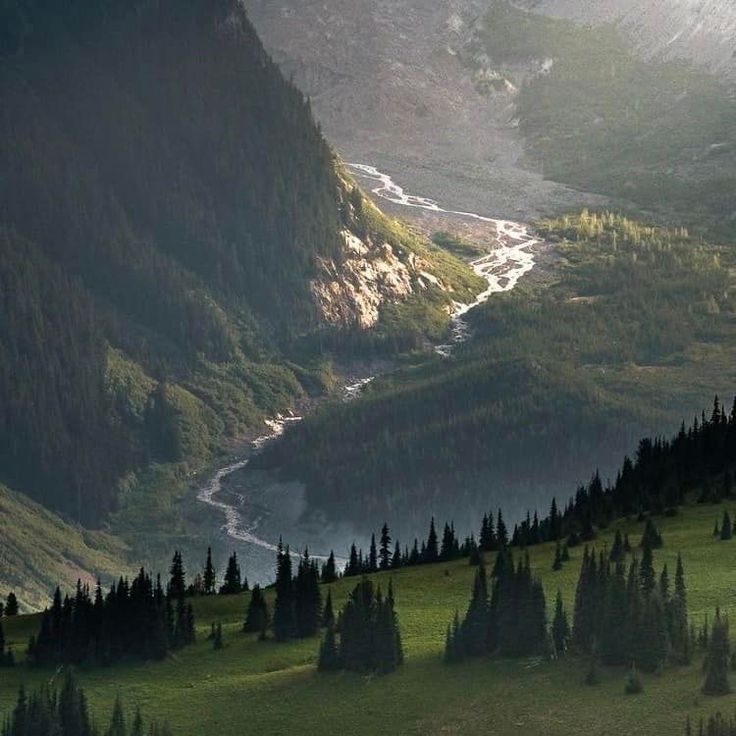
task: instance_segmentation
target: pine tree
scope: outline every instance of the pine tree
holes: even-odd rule
[[[182,556],[180,551],[175,551],[170,569],[169,595],[175,598],[184,598],[186,591],[185,573]]]
[[[717,609],[711,632],[705,664],[705,681],[703,687],[703,692],[708,695],[724,695],[731,692],[729,677],[730,655],[730,646],[728,621]]]
[[[315,635],[319,629],[321,621],[322,607],[317,568],[315,563],[311,561],[307,549],[300,560],[296,577],[293,588],[296,629],[296,637],[305,638]]]
[[[465,617],[462,623],[462,639],[465,649],[465,653],[469,656],[480,656],[488,653],[489,604],[486,572],[483,566],[479,566],[476,572],[473,585],[472,594]]]
[[[5,616],[12,617],[18,615],[19,610],[19,606],[17,598],[14,592],[11,591],[8,595],[6,601],[4,612]]]
[[[224,578],[223,584],[220,588],[220,594],[239,594],[242,590],[242,584],[241,571],[237,559],[237,554],[234,552],[229,558]]]
[[[269,616],[267,604],[260,587],[257,583],[253,588],[246,615],[245,621],[243,627],[243,631],[247,633],[260,633],[267,629],[269,624]]]
[[[403,563],[403,561],[400,544],[398,539],[395,544],[395,547],[391,562],[391,569],[397,569],[401,567]]]
[[[641,589],[645,597],[650,596],[654,591],[656,587],[656,576],[653,564],[653,552],[651,544],[648,538],[646,538],[643,547],[642,558],[639,570]]]
[[[392,560],[391,551],[391,538],[388,525],[385,522],[381,531],[380,544],[379,563],[380,569],[384,571],[390,569]]]
[[[273,629],[276,640],[281,642],[286,641],[293,637],[296,633],[295,606],[291,556],[288,547],[284,550],[280,542],[277,553],[277,563],[275,589],[276,593],[273,618]]]
[[[333,607],[332,599],[331,590],[329,590],[325,604],[323,609],[322,618],[322,627],[328,627],[330,624],[335,622],[335,617]]]
[[[670,604],[670,638],[676,658],[682,664],[689,664],[691,657],[691,639],[688,628],[687,596],[684,578],[684,570],[681,555],[678,553],[674,590]]]
[[[334,551],[331,550],[328,558],[322,567],[321,574],[321,581],[328,584],[336,581],[338,576]]]
[[[368,561],[367,572],[372,573],[377,572],[378,568],[378,562],[376,542],[375,534],[372,534]]]
[[[724,541],[731,539],[733,534],[731,518],[727,510],[724,510],[723,520],[722,521],[720,535],[720,539]]]
[[[318,671],[332,671],[340,669],[341,665],[341,660],[337,643],[334,618],[327,625],[323,640],[320,647],[318,658]]]
[[[567,650],[571,632],[567,615],[564,609],[562,595],[560,590],[558,590],[556,599],[555,612],[553,620],[551,633],[555,648],[555,651],[558,657],[564,656]]]
[[[117,696],[115,702],[111,718],[110,724],[106,732],[106,736],[126,736],[127,730],[121,701],[119,696]]]
[[[216,574],[212,559],[212,552],[211,547],[208,547],[207,557],[203,574],[204,595],[211,595],[216,593]]]
[[[561,570],[563,566],[562,559],[562,553],[560,543],[561,542],[557,541],[554,559],[552,566],[553,571],[557,571]]]
[[[438,562],[439,556],[439,549],[434,517],[432,517],[431,521],[424,555],[423,556],[423,562],[430,563]]]
[[[466,648],[463,638],[463,634],[458,612],[456,610],[452,623],[448,626],[445,645],[444,661],[449,664],[453,664],[462,661],[465,657]]]
[[[496,531],[496,542],[499,548],[502,549],[508,546],[508,535],[507,528],[503,519],[501,509],[499,509],[497,514]]]

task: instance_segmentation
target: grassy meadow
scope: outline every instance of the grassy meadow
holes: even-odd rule
[[[603,668],[602,683],[594,688],[583,684],[587,664],[573,657],[558,662],[481,660],[450,667],[441,663],[445,628],[456,609],[465,610],[474,569],[464,560],[392,572],[407,662],[397,673],[381,677],[349,673],[321,674],[314,669],[318,639],[280,644],[240,633],[249,594],[196,599],[198,642],[161,662],[126,663],[110,668],[83,669],[79,676],[100,719],[106,718],[115,696],[120,693],[128,707],[139,705],[145,716],[168,720],[177,736],[267,734],[342,735],[385,734],[520,734],[549,736],[579,734],[682,733],[686,717],[736,710],[736,695],[718,699],[700,696],[702,653],[698,653],[690,667],[668,667],[661,676],[644,676],[644,694],[624,696],[624,669]],[[657,571],[666,561],[672,575],[678,550],[683,553],[691,620],[698,624],[718,606],[736,618],[736,539],[724,543],[712,537],[713,522],[723,514],[722,506],[687,507],[678,517],[658,519],[665,545],[654,554]],[[571,550],[571,561],[559,572],[552,572],[553,546],[548,544],[530,550],[533,570],[543,580],[550,607],[559,586],[570,614],[583,547]],[[0,710],[10,707],[22,682],[31,687],[58,678],[58,672],[21,667],[0,671]],[[7,637],[19,653],[38,624],[37,616],[4,620]],[[633,520],[623,521],[600,534],[597,547],[610,544],[617,525],[628,531],[635,546],[644,525]],[[206,637],[213,620],[223,622],[225,649],[215,652]],[[335,606],[340,606],[356,580],[350,578],[331,585]],[[387,586],[388,573],[374,576]]]

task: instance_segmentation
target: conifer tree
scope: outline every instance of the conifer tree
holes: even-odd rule
[[[292,576],[292,563],[288,545],[285,550],[279,542],[277,554],[277,563],[275,587],[276,594],[273,618],[273,629],[276,640],[281,642],[289,640],[296,634],[294,588]]]
[[[318,574],[316,564],[310,559],[307,549],[300,560],[296,577],[293,588],[294,592],[294,604],[296,628],[296,637],[305,638],[315,635],[320,627],[322,611],[321,594],[319,588]]]
[[[186,587],[185,574],[182,556],[180,551],[175,551],[170,569],[169,594],[176,599],[185,597]]]
[[[552,628],[551,632],[556,654],[559,657],[564,656],[567,650],[571,632],[568,620],[567,615],[564,609],[561,591],[558,589],[555,608],[555,612],[552,624]]]
[[[643,684],[635,664],[632,664],[627,676],[624,690],[626,694],[631,695],[639,694],[643,692]]]
[[[561,570],[563,565],[562,560],[562,553],[560,543],[558,540],[556,546],[555,554],[552,566],[553,571],[557,571]]]
[[[380,543],[379,562],[380,569],[384,571],[390,569],[392,560],[391,551],[391,538],[388,525],[385,522],[381,531]]]
[[[454,618],[451,624],[449,624],[447,629],[445,646],[444,661],[449,664],[453,664],[464,660],[466,649],[458,612],[456,609]]]
[[[721,615],[720,610],[717,609],[711,632],[705,664],[705,681],[703,687],[703,692],[708,695],[724,695],[730,693],[731,689],[729,680],[730,652],[729,627],[727,618]]]
[[[119,696],[117,696],[115,702],[111,718],[110,724],[106,732],[106,736],[126,736],[127,730],[121,701]]]
[[[220,594],[237,594],[241,592],[243,588],[240,567],[237,560],[237,554],[234,552],[229,558],[222,586],[220,588]]]
[[[17,598],[15,593],[12,590],[8,595],[6,601],[4,612],[4,616],[12,617],[18,615],[19,610],[19,606]]]
[[[327,625],[322,643],[321,644],[318,657],[318,671],[332,671],[340,669],[341,665],[341,661],[337,641],[334,617]]]
[[[222,649],[224,647],[222,627],[222,623],[218,621],[214,626],[213,649],[218,650]]]
[[[328,584],[336,581],[338,576],[334,551],[331,550],[327,561],[323,564],[321,572],[321,581]]]
[[[733,534],[731,518],[727,510],[724,510],[723,518],[721,526],[720,537],[721,540],[726,541],[731,539]]]
[[[507,528],[503,519],[501,509],[499,509],[497,514],[496,531],[496,542],[499,548],[504,549],[508,544],[508,535]]]
[[[656,576],[653,564],[653,551],[651,543],[647,537],[644,542],[641,562],[639,570],[641,589],[645,597],[650,596],[654,591],[656,587]]]
[[[471,599],[462,625],[462,639],[466,655],[471,656],[480,656],[488,653],[489,619],[489,604],[486,572],[483,566],[479,566],[476,572],[474,580]]]
[[[403,563],[403,561],[400,544],[398,539],[395,544],[395,547],[391,562],[391,569],[397,569],[401,567]]]
[[[207,556],[203,574],[203,586],[205,595],[211,595],[216,593],[216,574],[212,559],[212,552],[211,547],[208,547]]]
[[[332,593],[329,589],[327,597],[323,610],[322,615],[322,627],[329,627],[330,622],[335,623],[335,618],[332,600]]]
[[[260,633],[267,629],[269,624],[269,616],[267,604],[259,584],[255,584],[253,588],[242,630],[246,633]]]
[[[375,534],[372,534],[368,561],[367,572],[373,573],[378,571],[378,562],[376,542]]]
[[[425,551],[423,557],[423,561],[429,563],[437,562],[439,558],[439,549],[434,517],[432,517],[429,530]]]

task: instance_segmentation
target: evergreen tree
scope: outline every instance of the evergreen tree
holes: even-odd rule
[[[174,598],[184,598],[186,591],[185,573],[182,556],[180,551],[175,551],[170,569],[169,594]]]
[[[224,579],[223,584],[220,588],[220,594],[235,594],[240,593],[243,589],[241,573],[240,567],[237,560],[237,554],[235,552],[229,557]]]
[[[341,660],[337,642],[334,618],[327,624],[324,637],[319,651],[318,660],[318,671],[333,671],[341,668]]]
[[[423,558],[423,562],[432,563],[439,561],[439,549],[434,517],[432,517],[429,530],[425,551]]]
[[[330,624],[335,622],[335,617],[333,607],[331,591],[329,589],[322,615],[322,627],[328,627]]]
[[[466,647],[463,638],[463,634],[458,612],[456,611],[453,621],[448,627],[446,635],[444,661],[449,664],[460,662],[465,658]]]
[[[504,549],[508,544],[508,535],[507,528],[503,519],[501,509],[499,509],[497,514],[496,531],[496,542],[499,548]]]
[[[106,732],[106,736],[126,736],[127,730],[121,701],[119,696],[116,698],[111,718],[110,724]]]
[[[371,534],[371,541],[369,553],[367,572],[373,573],[378,571],[378,562],[376,542],[375,534]]]
[[[479,566],[475,575],[471,598],[465,617],[462,623],[462,641],[465,648],[465,653],[469,656],[480,656],[488,653],[489,639],[489,604],[486,571],[483,566]]]
[[[253,588],[250,599],[243,628],[244,633],[260,633],[266,630],[269,624],[269,616],[267,604],[260,587],[257,583]]]
[[[211,547],[208,547],[207,557],[204,569],[203,576],[204,595],[211,595],[216,593],[216,572],[212,560],[212,552]]]
[[[558,657],[564,656],[567,650],[571,632],[567,615],[564,609],[561,591],[558,590],[556,599],[555,612],[553,620],[551,633],[555,648],[555,651]]]
[[[555,572],[561,570],[563,565],[562,560],[562,553],[560,543],[561,542],[557,541],[554,559],[553,561],[552,568]]]
[[[327,584],[335,582],[338,576],[334,551],[331,550],[327,561],[323,564],[321,572],[321,578],[322,582]]]
[[[281,642],[286,641],[296,635],[295,603],[294,596],[294,586],[292,576],[292,564],[290,552],[288,547],[284,550],[280,542],[277,553],[277,562],[275,588],[276,594],[273,618],[273,629],[276,640]]]
[[[703,692],[708,695],[724,695],[731,692],[729,677],[730,655],[730,645],[728,621],[717,609],[711,632],[705,664],[705,681],[703,687]]]
[[[656,576],[653,564],[653,550],[648,537],[643,546],[642,558],[639,570],[641,589],[645,597],[649,597],[654,591],[656,587]]]
[[[392,561],[391,548],[391,538],[388,525],[385,522],[381,531],[380,544],[379,563],[380,569],[384,571],[390,569]]]
[[[403,560],[400,545],[398,539],[395,544],[395,547],[391,562],[391,569],[397,569],[401,567],[403,563]]]
[[[12,590],[8,595],[6,601],[4,612],[4,616],[12,617],[18,615],[19,610],[19,606],[17,598],[15,593]]]
[[[296,629],[296,637],[303,638],[313,636],[318,632],[321,623],[322,609],[321,594],[319,588],[319,578],[316,563],[311,560],[306,549],[300,560],[296,577],[293,588]]]
[[[624,690],[626,694],[631,695],[639,694],[643,692],[643,684],[636,667],[633,663],[627,675]]]
[[[720,539],[725,541],[731,539],[733,534],[731,518],[727,510],[724,510],[723,518],[721,526]]]

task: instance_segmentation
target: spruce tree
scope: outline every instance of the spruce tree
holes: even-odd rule
[[[239,594],[242,590],[242,580],[240,567],[237,560],[237,554],[234,552],[229,558],[223,582],[219,592],[226,595],[233,594]]]
[[[328,590],[327,598],[323,609],[322,616],[322,627],[326,627],[335,622],[335,618],[332,600],[331,590]]]
[[[224,647],[222,627],[222,623],[218,621],[215,625],[214,631],[213,642],[213,649],[218,650],[222,649]]]
[[[555,608],[555,612],[552,624],[552,628],[551,632],[556,654],[559,657],[564,656],[567,650],[570,637],[570,628],[567,615],[564,609],[561,591],[558,589]]]
[[[636,665],[632,664],[626,678],[624,690],[626,694],[631,695],[639,694],[643,692],[643,684],[639,675]]]
[[[562,560],[562,555],[560,543],[558,540],[556,546],[555,554],[552,566],[553,571],[557,571],[561,570],[563,565]]]
[[[269,624],[269,616],[267,604],[259,584],[255,584],[253,588],[250,599],[243,628],[244,633],[260,633],[267,629]]]
[[[117,696],[115,702],[111,718],[110,724],[106,732],[106,736],[126,736],[127,730],[120,696]]]
[[[205,595],[211,595],[216,593],[216,574],[212,559],[212,552],[211,547],[208,546],[207,557],[203,573],[203,586]]]
[[[307,549],[300,560],[296,577],[293,588],[296,629],[296,637],[305,638],[315,635],[320,627],[322,611],[322,605],[317,568],[315,563],[310,559]]]
[[[292,576],[292,563],[289,548],[284,549],[280,542],[277,553],[277,563],[275,587],[276,593],[273,618],[273,629],[276,640],[282,642],[289,640],[296,634],[294,587]]]
[[[388,525],[385,522],[381,530],[379,560],[379,566],[382,571],[388,570],[391,566],[392,557],[391,552],[391,538]]]
[[[462,638],[465,649],[465,653],[469,656],[480,656],[488,653],[489,601],[488,597],[487,578],[485,569],[481,564],[476,571],[473,585],[472,594],[465,617],[462,623]]]
[[[650,596],[654,591],[656,587],[656,576],[653,564],[653,548],[648,538],[646,538],[643,547],[642,558],[639,570],[641,589],[645,597]]]
[[[507,528],[502,515],[501,509],[499,509],[497,514],[496,531],[496,543],[501,550],[508,545],[508,535]]]
[[[341,665],[341,661],[337,641],[334,618],[328,624],[326,628],[323,640],[320,647],[318,658],[318,671],[332,671],[340,669]]]
[[[185,574],[182,556],[180,551],[175,551],[170,569],[169,595],[176,599],[185,597],[186,589]]]
[[[731,539],[733,534],[731,518],[727,510],[724,510],[723,518],[721,526],[720,539],[724,541]]]
[[[322,567],[321,574],[321,581],[328,584],[336,581],[338,576],[334,551],[331,550],[328,558]]]
[[[730,644],[728,620],[717,609],[711,632],[705,664],[705,681],[703,687],[703,692],[708,695],[724,695],[731,692],[729,677],[730,657]]]
[[[423,557],[423,561],[429,563],[437,562],[439,558],[439,549],[434,517],[432,517],[429,530],[425,551]]]
[[[8,595],[6,601],[4,612],[5,616],[12,617],[18,615],[19,610],[19,606],[17,598],[15,593],[11,591]]]
[[[378,560],[376,542],[375,534],[372,534],[368,561],[367,572],[373,573],[378,571]]]

